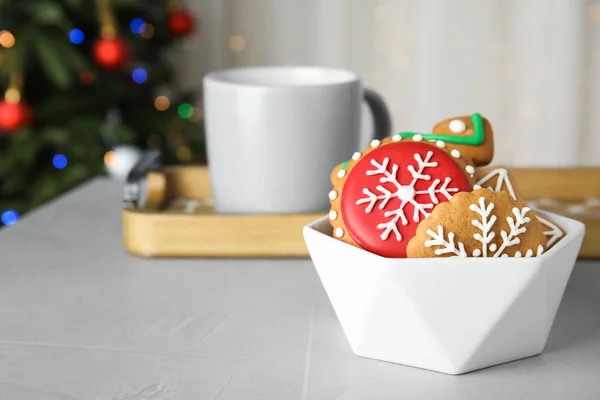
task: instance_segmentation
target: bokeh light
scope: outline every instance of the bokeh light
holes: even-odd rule
[[[144,38],[147,39],[152,37],[153,35],[154,37],[155,30],[154,26],[151,24],[145,23],[147,24],[144,24],[143,30],[140,35]]]
[[[182,103],[178,108],[178,113],[181,118],[189,118],[192,116],[194,111],[193,106],[188,103]]]
[[[144,32],[144,30],[145,22],[140,18],[134,18],[130,23],[130,28],[132,32],[136,34],[140,34]]]
[[[154,102],[155,108],[160,111],[165,111],[170,107],[170,103],[169,99],[165,96],[162,95],[157,97],[156,98]]]
[[[246,41],[244,37],[242,35],[236,34],[230,37],[229,43],[229,47],[232,51],[237,53],[241,52],[245,49],[246,45]]]
[[[0,30],[0,45],[5,48],[10,48],[14,46],[15,42],[15,38],[12,33],[6,30],[2,30],[1,32]]]
[[[139,84],[144,83],[147,79],[147,75],[148,77],[146,70],[142,68],[136,68],[132,73],[132,78],[135,82]]]
[[[84,41],[85,37],[84,33],[80,29],[74,28],[76,29],[72,29],[69,33],[69,39],[72,43],[76,44],[80,44]]]
[[[67,157],[62,154],[58,154],[53,157],[53,158],[52,162],[54,167],[58,169],[62,169],[66,167],[68,163]]]
[[[20,216],[18,212],[14,210],[6,210],[1,214],[0,219],[3,224],[7,226],[10,226],[16,223],[20,218]]]
[[[110,166],[114,164],[116,160],[116,153],[113,151],[109,151],[105,153],[104,158],[104,162],[106,166]]]
[[[19,103],[21,99],[21,95],[18,89],[14,88],[8,88],[5,93],[4,97],[6,102],[10,103],[15,104]]]

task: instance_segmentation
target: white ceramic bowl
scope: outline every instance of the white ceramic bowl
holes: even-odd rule
[[[333,238],[327,216],[304,227],[304,238],[319,276],[354,353],[359,356],[407,365],[450,374],[459,374],[539,354],[544,348],[558,307],[582,243],[585,227],[578,221],[544,212],[567,232],[565,237],[544,255],[532,258],[448,258],[396,259],[384,258],[347,244]]]

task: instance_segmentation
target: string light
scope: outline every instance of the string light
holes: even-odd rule
[[[145,22],[140,18],[134,18],[130,23],[130,28],[133,33],[138,34],[142,34],[144,31],[145,26]]]
[[[229,43],[229,47],[232,51],[237,53],[241,52],[245,49],[246,45],[246,41],[244,37],[242,35],[236,34],[230,37]]]
[[[80,44],[84,41],[85,37],[84,33],[79,29],[75,28],[76,29],[72,29],[69,33],[69,40],[74,44]]]
[[[79,75],[80,82],[85,85],[89,85],[93,83],[94,79],[94,76],[92,72],[88,71],[81,71]]]
[[[53,162],[52,160],[53,166],[57,169],[62,169],[66,167],[68,163],[67,157],[62,154],[58,154],[53,157]]]
[[[178,113],[181,118],[190,118],[193,114],[194,110],[192,106],[188,103],[182,103],[178,108]]]
[[[10,226],[16,223],[20,218],[20,216],[18,212],[14,210],[6,210],[1,214],[0,219],[2,223],[6,226]]]
[[[105,153],[104,158],[104,162],[106,166],[110,166],[114,164],[116,160],[116,153],[113,151],[109,151]]]
[[[6,90],[5,95],[4,97],[6,102],[10,103],[15,104],[19,103],[21,99],[21,95],[18,89],[16,88],[10,88]]]
[[[5,48],[9,48],[13,47],[15,43],[15,39],[14,35],[10,32],[6,30],[2,30],[1,32],[0,30],[0,45]]]
[[[147,39],[152,37],[153,35],[154,37],[155,30],[154,26],[151,24],[145,23],[147,24],[144,24],[143,30],[140,35],[144,38]]]
[[[146,70],[143,68],[136,68],[132,73],[132,78],[135,82],[139,84],[144,83],[147,79],[147,75],[148,77]]]
[[[165,96],[162,95],[157,97],[156,98],[154,102],[155,108],[160,111],[165,111],[170,107],[170,103],[169,99]]]

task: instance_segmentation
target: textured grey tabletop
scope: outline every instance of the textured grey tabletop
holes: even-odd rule
[[[574,271],[543,355],[459,376],[446,375],[357,357],[352,354],[310,260],[147,260],[128,255],[122,248],[120,228],[121,186],[100,178],[27,216],[21,222],[0,232],[0,400],[39,400],[92,399],[96,400],[237,399],[529,399],[600,399],[600,262],[579,262]]]

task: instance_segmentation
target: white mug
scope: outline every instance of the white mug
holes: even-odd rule
[[[205,131],[208,165],[215,212],[225,214],[277,214],[319,212],[329,209],[328,193],[331,189],[330,174],[336,165],[350,158],[354,152],[359,150],[361,121],[361,101],[365,100],[372,112],[375,123],[374,138],[381,139],[390,135],[391,125],[388,111],[381,97],[371,90],[364,89],[358,76],[351,71],[319,67],[253,67],[222,70],[207,74],[203,80]]]

